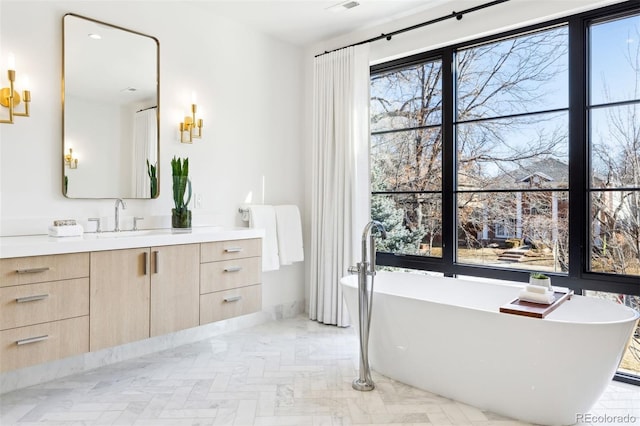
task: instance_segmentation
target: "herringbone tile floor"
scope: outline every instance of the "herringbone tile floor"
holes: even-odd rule
[[[0,396],[0,425],[251,425],[255,426],[386,425],[446,425],[507,426],[524,424],[399,383],[374,373],[376,391],[358,393],[350,388],[357,369],[357,340],[352,328],[345,329],[324,325],[300,317],[293,319],[278,321],[87,372]],[[594,409],[594,414],[635,415],[640,426],[640,388],[613,382]]]

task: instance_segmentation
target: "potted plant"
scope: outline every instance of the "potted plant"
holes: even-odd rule
[[[188,178],[189,164],[188,158],[182,159],[174,157],[171,161],[173,182],[173,191],[174,207],[172,210],[172,228],[191,228],[191,212],[187,207],[190,201],[192,193],[190,179]],[[188,194],[185,201],[185,191]]]
[[[147,168],[147,172],[150,179],[150,198],[156,198],[158,194],[158,187],[157,182],[158,184],[157,173],[157,163],[150,165],[148,158],[146,161]]]
[[[531,273],[529,280],[529,284],[534,285],[541,286],[546,288],[550,290],[552,290],[550,278],[546,275],[542,273],[537,272],[535,273]]]

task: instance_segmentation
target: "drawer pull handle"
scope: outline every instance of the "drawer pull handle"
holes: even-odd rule
[[[242,252],[243,249],[240,247],[232,247],[230,248],[225,248],[225,253],[235,253]]]
[[[24,274],[37,273],[49,271],[52,268],[48,267],[41,267],[37,268],[19,269],[18,270],[17,268],[16,273],[20,274]]]
[[[143,275],[147,275],[148,254],[147,252],[144,252],[143,255]]]
[[[238,272],[242,270],[242,267],[238,266],[232,266],[224,269],[224,272]]]
[[[47,335],[44,335],[40,336],[34,337],[17,340],[16,343],[18,345],[22,345],[34,343],[46,340],[50,337]]]
[[[45,299],[49,297],[49,294],[42,294],[40,295],[36,295],[17,298],[16,297],[16,302],[19,303],[23,303],[37,301]]]
[[[224,298],[224,302],[227,302],[225,303],[240,301],[242,298],[242,296],[238,296],[240,295],[236,296],[232,296],[226,297]]]
[[[159,273],[159,253],[158,251],[154,251],[154,273],[157,274]]]

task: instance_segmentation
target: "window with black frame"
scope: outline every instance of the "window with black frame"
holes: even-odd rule
[[[371,76],[371,177],[372,197],[371,202],[372,218],[383,222],[387,229],[387,238],[378,240],[377,250],[388,252],[441,257],[442,201],[442,60],[436,59]]]
[[[596,272],[640,276],[640,14],[623,18],[593,23],[589,29],[590,48],[589,53],[589,107],[590,167],[589,200],[591,208],[591,254],[588,265],[592,272]]]
[[[588,131],[590,143],[589,150],[590,165],[588,198],[590,209],[590,224],[588,268],[590,272],[611,275],[640,276],[640,14],[595,21],[589,26],[589,116]],[[640,376],[640,327],[634,335],[620,365],[621,371]],[[640,296],[599,291],[588,291],[588,296],[605,298],[640,310]]]
[[[603,297],[639,310],[640,300],[640,10],[628,2],[479,41],[444,48],[372,67],[371,88],[371,216],[388,227],[390,239],[377,241],[379,265],[440,272],[448,276],[463,275],[526,281],[530,271],[550,273],[555,285],[567,286],[588,297]],[[640,384],[640,327],[624,356],[618,378]]]
[[[456,148],[457,262],[465,264],[480,264],[497,268],[502,268],[566,272],[568,268],[568,38],[567,26],[560,26],[455,51],[456,114],[454,123]]]

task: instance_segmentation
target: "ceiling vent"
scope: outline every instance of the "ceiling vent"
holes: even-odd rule
[[[341,12],[346,10],[351,9],[359,5],[360,5],[360,3],[356,1],[352,0],[347,0],[349,1],[342,2],[327,8],[326,10],[333,12]]]

